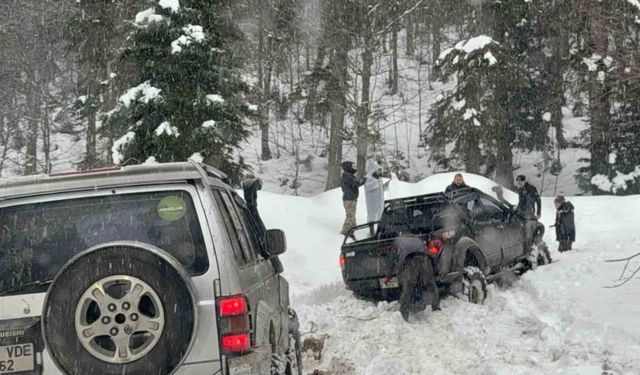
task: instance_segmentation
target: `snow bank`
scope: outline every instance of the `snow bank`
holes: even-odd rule
[[[339,232],[344,216],[340,190],[333,190],[308,198],[260,192],[259,205],[267,227],[285,229],[290,247],[282,258],[296,309],[301,317],[302,331],[309,331],[312,322],[319,327],[317,335],[327,335],[322,361],[316,361],[310,356],[305,356],[305,372],[309,374],[315,369],[330,370],[337,366],[352,367],[356,375],[387,374],[601,374],[606,370],[613,374],[640,374],[640,324],[636,323],[640,308],[639,279],[617,289],[606,289],[619,275],[623,265],[604,261],[630,255],[639,250],[640,240],[637,226],[640,221],[640,197],[569,197],[576,208],[577,241],[573,252],[560,254],[555,251],[554,233],[549,229],[544,239],[552,246],[554,263],[526,274],[504,290],[491,285],[489,299],[484,306],[473,305],[451,298],[444,298],[441,312],[427,312],[415,322],[407,325],[390,303],[375,304],[355,299],[342,285],[338,261],[339,249],[343,239]],[[392,181],[386,199],[441,191],[452,181],[454,173],[444,173],[429,177],[415,184]],[[466,183],[490,194],[495,183],[483,177],[465,174]],[[552,225],[556,216],[552,198],[543,198],[542,223]],[[364,199],[360,199],[357,215],[358,223],[364,223],[366,216]],[[505,189],[505,198],[513,203],[517,202],[517,194]]]

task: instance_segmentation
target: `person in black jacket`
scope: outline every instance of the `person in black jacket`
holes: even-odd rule
[[[432,311],[440,310],[440,299],[437,287],[435,273],[431,258],[427,255],[425,242],[419,238],[411,236],[405,235],[399,237],[394,241],[393,248],[393,253],[388,257],[387,264],[387,272],[388,276],[397,275],[398,282],[401,288],[401,292],[399,302],[401,306],[401,313],[405,321],[408,320],[410,313],[422,312],[426,307],[427,302],[430,298]]]
[[[468,187],[465,182],[462,174],[459,173],[454,176],[454,179],[452,183],[446,187],[445,192],[445,193],[449,193],[454,192],[458,190],[468,188]]]
[[[341,182],[341,186],[343,194],[343,203],[346,213],[346,217],[341,232],[344,236],[347,234],[350,228],[356,226],[356,214],[357,202],[359,194],[359,187],[365,183],[364,179],[358,179],[356,176],[356,171],[351,161],[346,161],[341,164],[343,171]]]
[[[559,243],[558,251],[561,252],[572,250],[572,243],[575,242],[575,231],[574,210],[574,206],[562,196],[555,197],[554,203],[557,211],[555,225],[556,235],[556,239]]]
[[[518,211],[524,214],[532,214],[539,220],[541,217],[541,199],[537,189],[526,181],[526,178],[523,174],[516,177],[516,185],[518,189],[519,199],[517,210]]]

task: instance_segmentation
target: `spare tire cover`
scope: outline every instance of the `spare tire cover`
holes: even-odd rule
[[[56,364],[65,374],[170,374],[180,366],[192,345],[197,322],[194,292],[188,275],[178,261],[166,252],[151,245],[129,242],[118,242],[101,245],[85,251],[68,262],[55,278],[47,293],[42,315],[42,327],[46,348]]]

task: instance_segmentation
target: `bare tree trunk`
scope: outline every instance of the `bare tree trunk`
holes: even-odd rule
[[[562,107],[565,101],[564,94],[564,71],[563,66],[568,54],[569,45],[568,36],[564,30],[559,30],[557,35],[552,35],[552,51],[553,57],[551,63],[551,98],[550,109],[552,117],[550,122],[556,131],[556,141],[559,148],[565,148],[567,144],[563,134],[563,121]]]
[[[503,126],[502,136],[498,138],[496,161],[496,182],[502,186],[511,187],[513,184],[513,175],[514,171],[513,164],[513,154],[510,142],[511,138],[508,134],[509,133],[507,126]]]
[[[373,54],[372,47],[373,41],[370,25],[366,25],[365,37],[364,48],[362,54],[363,65],[362,72],[362,84],[361,103],[358,109],[357,131],[357,169],[359,177],[363,177],[366,169],[367,153],[370,141],[369,138],[369,129],[368,122],[370,111],[370,82],[372,73],[373,59]]]
[[[391,94],[393,95],[397,94],[398,90],[398,27],[396,22],[392,27],[391,45],[392,51],[392,75],[390,85],[391,90]]]
[[[31,100],[30,117],[28,120],[27,145],[25,159],[24,175],[29,175],[36,174],[37,170],[37,150],[39,131],[39,127],[41,104],[41,99],[38,84],[37,74],[34,72],[33,77],[31,90]]]
[[[431,21],[430,30],[432,37],[432,59],[431,63],[433,68],[432,73],[430,77],[430,81],[434,81],[438,79],[440,75],[440,70],[438,66],[438,61],[441,51],[442,36],[441,33],[441,24],[439,19],[437,15],[431,17]]]
[[[83,168],[89,169],[95,167],[97,159],[96,156],[96,118],[97,114],[96,113],[95,108],[92,108],[87,116],[87,125],[85,155]]]
[[[2,115],[0,115],[0,147],[2,147],[2,153],[0,156],[0,177],[2,177],[2,173],[4,166],[9,147],[9,137],[10,131],[9,126],[6,126],[5,117]]]
[[[306,106],[305,105],[304,119],[308,121],[312,120],[314,116],[317,98],[317,92],[318,86],[321,80],[321,76],[323,73],[323,66],[325,58],[326,52],[326,47],[324,41],[324,37],[321,37],[317,49],[317,54],[316,59],[314,63],[314,69],[312,74]]]
[[[597,72],[591,72],[590,77],[589,110],[591,117],[591,143],[590,147],[591,157],[591,175],[603,174],[608,176],[610,167],[608,163],[608,159],[610,144],[610,111],[611,105],[609,95],[609,87],[610,83],[607,77],[601,82],[598,78]],[[607,56],[609,49],[609,34],[606,27],[606,22],[605,15],[599,12],[604,12],[603,6],[595,5],[595,13],[592,18],[591,41],[593,49],[593,53],[603,56]]]
[[[43,151],[45,158],[45,169],[46,173],[51,173],[52,169],[51,152],[51,132],[49,116],[49,108],[45,103],[45,111],[43,119],[42,134],[43,132]],[[94,155],[95,153],[95,133],[94,135]],[[94,124],[94,134],[95,132],[95,122]]]
[[[267,47],[265,50],[264,31],[264,23],[262,19],[265,16],[261,13],[260,18],[258,36],[258,77],[260,88],[262,92],[259,108],[259,124],[261,135],[261,160],[266,161],[272,158],[269,142],[269,112],[271,85],[271,69],[272,64],[271,60],[270,42],[267,43]],[[267,60],[267,69],[263,68],[264,61]]]
[[[406,56],[413,56],[415,53],[415,33],[414,26],[415,24],[413,15],[409,14],[406,18],[406,50],[405,52]]]
[[[331,65],[331,76],[329,84],[328,92],[331,109],[331,119],[330,138],[328,154],[328,175],[325,190],[329,190],[340,186],[340,167],[342,159],[342,147],[344,136],[344,124],[346,108],[348,52],[348,42],[344,37],[338,42]]]

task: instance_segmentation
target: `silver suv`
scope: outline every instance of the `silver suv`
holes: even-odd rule
[[[285,234],[279,230],[265,230],[259,217],[228,184],[225,175],[216,169],[194,162],[124,167],[66,174],[35,176],[0,180],[0,374],[257,374],[301,375],[298,325],[296,315],[290,307],[288,283],[281,275],[282,267],[278,258],[286,249]]]

